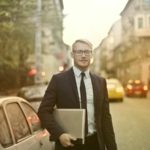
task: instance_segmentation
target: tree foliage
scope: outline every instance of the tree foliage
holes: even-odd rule
[[[33,53],[34,47],[35,21],[36,1],[30,0],[0,0],[0,81],[1,83],[0,90],[17,87],[20,86],[25,83],[26,69],[25,61],[30,53]]]

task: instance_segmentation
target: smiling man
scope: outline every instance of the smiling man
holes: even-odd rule
[[[74,61],[74,66],[81,70],[82,71],[86,71],[88,68],[90,64],[90,62],[92,55],[92,47],[91,42],[90,44],[87,40],[85,44],[82,40],[77,40],[72,46],[72,57]]]
[[[55,150],[105,150],[105,148],[108,150],[117,150],[114,132],[112,123],[111,116],[109,109],[108,95],[107,93],[106,82],[104,78],[96,76],[96,75],[91,73],[89,69],[90,63],[92,56],[92,45],[88,40],[79,39],[74,42],[72,46],[72,50],[71,54],[74,61],[74,66],[65,72],[53,75],[53,76],[46,91],[38,112],[42,124],[51,134],[50,138],[55,141]],[[53,111],[55,106],[58,108],[83,108],[86,110],[85,131],[85,144],[76,144],[76,137],[74,137],[65,131],[61,126],[61,125],[56,122],[53,115]],[[78,120],[75,120],[75,123],[78,123]]]

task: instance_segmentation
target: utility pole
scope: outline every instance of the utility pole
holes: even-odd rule
[[[37,4],[36,17],[35,28],[36,26],[35,35],[35,64],[37,72],[35,76],[35,84],[43,82],[42,81],[42,74],[41,76],[42,68],[42,63],[41,50],[41,46],[42,48],[41,43],[41,7],[42,3],[41,1],[43,0],[37,0]]]

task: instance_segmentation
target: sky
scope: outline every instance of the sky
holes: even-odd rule
[[[107,35],[112,25],[120,18],[120,14],[121,12],[124,8],[125,7],[128,0],[63,0],[64,6],[63,14],[65,15],[63,22],[63,29],[64,27],[63,35],[63,39],[66,44],[71,45],[76,39],[81,38],[87,39],[92,42],[94,47],[96,48],[100,43],[102,39],[104,39]]]

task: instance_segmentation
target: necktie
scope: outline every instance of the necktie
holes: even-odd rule
[[[86,111],[85,124],[85,135],[89,134],[88,133],[88,126],[87,113],[87,103],[86,90],[84,82],[85,73],[83,71],[81,74],[80,90],[81,98],[81,107],[85,109]]]

